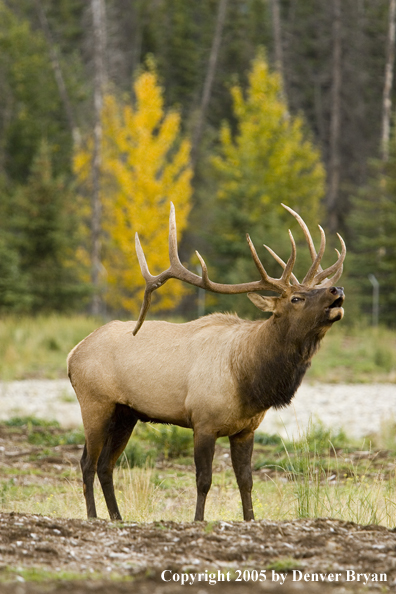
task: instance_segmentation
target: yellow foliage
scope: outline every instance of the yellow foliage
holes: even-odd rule
[[[156,274],[168,268],[168,224],[170,201],[174,202],[176,208],[179,237],[186,225],[190,207],[192,169],[189,164],[190,142],[180,139],[180,114],[174,111],[164,112],[162,92],[154,72],[143,72],[134,83],[135,105],[122,104],[112,95],[105,95],[102,116],[103,135],[102,148],[102,178],[101,182],[102,224],[104,235],[102,260],[107,276],[106,300],[111,307],[126,309],[136,316],[139,311],[143,295],[144,284],[135,252],[134,237],[137,230],[146,255],[148,266],[152,274]],[[152,310],[173,308],[186,290],[181,283],[171,282],[164,286],[154,300]],[[74,168],[79,181],[89,185],[92,154],[92,142],[88,142],[85,151],[81,147],[75,155]]]
[[[224,124],[221,131],[221,154],[212,160],[223,180],[218,196],[219,199],[228,199],[242,190],[251,209],[261,212],[276,209],[281,213],[280,202],[297,209],[309,222],[317,219],[319,203],[325,192],[325,171],[321,162],[320,153],[307,136],[302,117],[289,115],[283,95],[281,80],[278,74],[270,71],[264,55],[261,51],[253,62],[249,78],[249,86],[245,98],[241,88],[236,84],[232,89],[233,105],[238,124],[237,135],[233,138],[228,123]]]

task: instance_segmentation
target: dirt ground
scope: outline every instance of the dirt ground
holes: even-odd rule
[[[0,516],[0,558],[1,568],[11,567],[15,569],[32,567],[92,576],[90,583],[74,584],[72,589],[67,583],[51,584],[52,592],[94,592],[100,594],[110,591],[118,593],[131,592],[178,592],[180,588],[201,594],[212,590],[216,582],[216,591],[249,592],[271,591],[282,586],[282,592],[295,591],[321,591],[325,588],[318,582],[311,583],[303,580],[321,579],[320,573],[329,581],[326,586],[340,592],[347,586],[358,586],[367,581],[369,590],[386,587],[395,588],[396,572],[396,532],[377,526],[361,526],[329,519],[303,520],[284,522],[188,523],[116,524],[102,520],[88,521],[60,519],[3,512]],[[0,588],[0,592],[20,594],[43,592],[43,584],[39,587],[19,580],[17,575],[13,590],[3,584]],[[110,579],[134,578],[133,582],[112,581],[110,590],[103,580],[95,584],[95,576],[106,576]],[[284,585],[280,585],[287,568],[288,572]],[[357,583],[357,573],[368,575],[362,576]],[[287,560],[282,569],[280,560]],[[181,585],[182,575],[186,584]]]
[[[178,594],[187,590],[194,594],[222,593],[241,594],[267,592],[306,592],[314,594],[320,592],[377,592],[396,591],[396,531],[377,526],[362,526],[330,519],[283,521],[192,523],[158,522],[150,524],[117,523],[101,520],[93,521],[55,518],[30,514],[0,512],[0,594],[130,594]],[[36,467],[51,469],[51,465],[78,464],[82,446],[67,445],[54,447],[48,456],[29,463],[29,458],[39,447],[25,444],[19,431],[11,435],[3,429],[0,433],[0,469]],[[59,574],[60,579],[54,580],[53,573]]]

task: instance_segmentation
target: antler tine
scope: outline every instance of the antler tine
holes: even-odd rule
[[[264,244],[264,246],[267,250],[278,263],[285,269],[287,265],[270,247]],[[299,284],[299,282],[297,278],[293,273],[290,274],[290,280],[291,278],[293,284]]]
[[[268,285],[267,290],[276,290],[283,293],[290,284],[290,277],[292,277],[293,281],[298,282],[292,271],[296,257],[296,246],[290,230],[289,233],[292,245],[292,252],[286,265],[269,247],[265,246],[274,258],[281,264],[284,269],[284,271],[279,279],[275,279],[269,276],[262,264],[258,256],[253,243],[249,235],[247,233],[247,241],[252,254],[253,259],[262,277],[263,281]]]
[[[311,256],[312,262],[314,262],[317,256],[315,247],[310,233],[308,228],[306,224],[300,215],[295,211],[293,209],[282,203],[282,205],[297,221],[302,229],[308,244]],[[319,267],[321,272],[321,267]]]
[[[335,285],[335,284],[339,279],[342,275],[343,271],[343,264],[341,264],[341,265],[337,272],[329,279],[325,279],[319,286],[319,288],[325,288],[330,287]],[[337,249],[336,252],[340,255],[339,251]]]
[[[204,288],[210,288],[210,284],[211,282],[209,278],[208,272],[206,264],[204,260],[198,251],[196,249],[196,255],[199,259],[202,271],[202,279],[204,286]]]
[[[147,280],[151,280],[152,276],[149,271],[147,264],[147,263],[143,250],[141,246],[140,240],[137,231],[135,234],[135,248],[137,255],[142,274],[146,281]]]
[[[150,305],[151,301],[151,294],[154,288],[150,289],[148,284],[153,278],[149,271],[144,253],[140,243],[138,232],[135,235],[135,247],[138,258],[139,263],[141,270],[143,276],[146,281],[146,285],[143,302],[141,308],[137,322],[133,331],[133,333],[135,336],[143,323]]]
[[[342,275],[343,271],[343,265],[342,263],[340,267],[338,270],[334,275],[334,276],[329,279],[327,279],[320,284],[319,286],[324,288],[334,286],[334,285],[339,279]],[[336,251],[339,253],[337,249]]]
[[[317,274],[315,278],[315,285],[322,283],[320,286],[328,286],[329,284],[333,285],[340,277],[342,273],[343,265],[344,260],[346,255],[346,246],[344,241],[342,237],[337,233],[339,239],[342,247],[341,253],[336,249],[338,256],[337,261],[331,266]],[[332,274],[335,275],[330,279],[326,278]],[[327,280],[329,281],[324,283],[321,282]]]
[[[321,235],[321,242],[319,251],[317,255],[306,275],[303,280],[302,284],[305,285],[310,286],[315,284],[315,277],[317,273],[319,268],[322,272],[320,265],[325,249],[326,245],[326,240],[325,233],[322,227],[318,225]]]
[[[151,302],[151,293],[152,293],[154,289],[150,290],[149,291],[146,287],[144,294],[143,302],[141,308],[138,319],[132,332],[133,335],[136,335],[143,323],[150,306]]]
[[[292,234],[290,228],[289,231],[289,235],[292,247],[292,249],[291,254],[285,267],[281,279],[288,285],[291,277],[293,268],[296,260],[296,246],[293,235]]]
[[[169,232],[169,257],[171,265],[173,264],[177,265],[181,265],[178,253],[177,232],[176,221],[175,208],[173,202],[170,202]]]
[[[263,280],[267,282],[270,282],[271,280],[259,258],[253,243],[248,233],[246,236],[247,242],[253,258],[255,264]]]

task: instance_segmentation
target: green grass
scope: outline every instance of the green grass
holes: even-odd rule
[[[302,518],[330,517],[365,524],[379,524],[393,528],[396,522],[395,495],[395,480],[382,477],[380,473],[374,477],[357,475],[329,483],[324,475],[316,472],[316,468],[310,467],[305,474],[299,473],[277,474],[268,482],[255,477],[253,495],[253,503],[257,520],[264,519],[275,521]],[[163,520],[167,521],[186,522],[193,520],[196,495],[194,470],[186,469],[180,477],[169,468],[159,471],[149,468],[117,468],[115,472],[115,486],[117,497],[124,520],[134,522],[153,522]],[[61,485],[50,486],[42,484],[29,485],[19,484],[9,479],[2,481],[0,503],[2,511],[11,511],[57,517],[85,519],[85,508],[79,471],[75,472]],[[208,522],[222,521],[240,521],[242,517],[239,493],[231,470],[214,473],[212,488],[208,496],[205,518]],[[98,482],[95,487],[98,516],[108,520],[108,514]]]
[[[275,436],[257,434],[252,462],[256,468],[253,497],[256,519],[283,520],[298,518],[330,517],[366,524],[381,524],[392,528],[396,523],[396,475],[393,461],[396,450],[395,439],[386,438],[390,450],[381,450],[383,435],[395,433],[395,426],[386,427],[379,437],[370,442],[366,440],[352,441],[342,432],[334,434],[319,425],[312,425],[300,440],[284,442]],[[195,471],[190,455],[191,435],[187,448],[185,431],[170,433],[168,427],[166,437],[156,433],[156,427],[140,424],[131,443],[137,440],[143,451],[151,452],[151,457],[146,456],[146,462],[131,468],[125,459],[115,470],[115,490],[124,519],[128,521],[151,522],[162,520],[189,521],[193,518],[196,498]],[[77,465],[66,465],[55,473],[31,457],[30,466],[8,468],[0,482],[0,510],[73,518],[85,518],[85,505],[82,491],[80,470]],[[208,497],[206,516],[208,522],[241,520],[242,516],[240,497],[234,474],[230,466],[224,469],[223,461],[229,447],[223,440],[219,440],[214,462],[213,484]],[[70,432],[63,432],[59,427],[31,419],[17,419],[2,427],[2,436],[7,429],[15,443],[31,443],[31,436],[39,433],[41,449],[37,456],[68,443]],[[99,517],[108,518],[107,509],[97,481],[96,496]],[[175,459],[165,455],[163,444],[173,434]]]
[[[66,358],[68,353],[74,346],[102,323],[99,319],[82,316],[65,316],[52,314],[47,316],[27,317],[5,317],[0,320],[0,380],[7,381],[34,378],[44,378],[53,379],[66,377]]]
[[[256,453],[255,468],[276,468],[278,475],[283,471],[287,478],[287,487],[283,487],[283,497],[279,498],[279,511],[286,511],[288,503],[293,510],[293,517],[304,518],[329,517],[365,524],[383,524],[390,527],[396,518],[395,496],[396,492],[396,476],[395,467],[392,461],[396,453],[395,424],[390,422],[377,437],[373,435],[372,439],[350,440],[343,431],[333,434],[321,425],[311,425],[308,430],[300,439],[283,443],[283,453],[278,446],[269,449],[260,447],[266,451],[265,456]],[[384,438],[389,449],[383,450]],[[392,439],[386,435],[393,435]]]
[[[48,316],[28,317],[4,317],[0,322],[0,379],[6,381],[30,378],[66,378],[66,358],[68,353],[77,343],[102,324],[103,320],[81,316],[69,316],[52,314]],[[384,381],[396,382],[396,332],[385,328],[358,327],[354,328],[339,323],[329,331],[322,342],[321,348],[314,358],[312,366],[306,377],[310,381],[359,383],[360,382]]]
[[[281,572],[285,573],[291,571],[295,569],[303,569],[303,565],[300,561],[295,559],[291,557],[281,558],[271,563],[267,566],[267,570],[273,570],[277,572]]]
[[[312,366],[305,377],[310,380],[333,383],[357,383],[382,382],[396,382],[396,332],[386,328],[358,327],[354,328],[340,324],[331,329],[323,340],[320,349],[313,359]]]
[[[140,423],[136,427],[130,440],[122,456],[118,462],[119,465],[133,467],[143,467],[152,465],[159,460],[171,461],[181,463],[192,463],[193,451],[193,434],[191,430],[178,427],[173,425],[145,424]]]
[[[11,567],[2,567],[0,575],[0,583],[12,582],[16,581],[23,582],[37,582],[41,583],[50,582],[61,582],[90,580],[90,581],[103,579],[103,575],[99,573],[94,573],[88,572],[82,573],[62,571],[50,571],[40,567],[15,568]],[[125,577],[121,577],[117,580],[117,576],[111,575],[112,582],[113,581],[128,581]],[[25,588],[19,588],[19,590],[23,592]],[[47,592],[47,588],[44,588],[43,592]],[[16,587],[16,593],[18,590]]]
[[[5,421],[4,425],[9,428],[12,434],[13,429],[16,433],[21,428],[26,436],[27,442],[30,444],[49,448],[61,445],[69,445],[84,444],[85,438],[83,429],[79,428],[67,431],[60,428],[60,424],[54,420],[45,420],[30,416],[21,417],[17,416]]]

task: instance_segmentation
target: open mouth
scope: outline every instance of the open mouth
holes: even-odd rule
[[[332,304],[326,308],[326,312],[328,317],[328,319],[331,323],[337,321],[341,320],[344,314],[344,310],[342,306],[344,301],[344,295],[339,296]]]
[[[331,309],[338,308],[342,307],[344,299],[344,296],[342,296],[338,298],[326,309]]]

